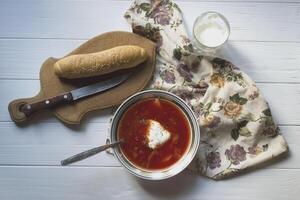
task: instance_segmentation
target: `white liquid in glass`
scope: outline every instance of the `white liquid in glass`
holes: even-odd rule
[[[216,24],[204,24],[200,26],[198,26],[195,30],[195,36],[199,42],[208,47],[216,47],[222,45],[227,39],[228,33],[221,27]]]
[[[221,15],[217,13],[213,12],[207,12],[200,16],[196,21],[194,25],[194,36],[197,41],[202,45],[209,48],[215,48],[220,46],[226,42],[229,36],[229,25],[225,18]]]

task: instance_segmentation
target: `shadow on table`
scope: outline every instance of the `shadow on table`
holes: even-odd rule
[[[201,188],[201,186],[199,187],[199,180],[202,179],[207,179],[203,177],[188,170],[186,170],[171,178],[165,180],[155,181],[145,180],[137,178],[136,179],[139,184],[140,184],[141,188],[145,190],[145,191],[158,198],[168,198],[172,199],[172,197],[176,198],[178,199],[182,194],[186,197],[188,193],[197,187],[197,188]]]
[[[243,48],[240,46],[235,45],[234,43],[229,41],[218,51],[216,55],[229,61],[232,63],[242,71],[248,75],[254,80],[256,79],[256,81],[258,80],[262,81],[267,80],[273,80],[272,77],[272,73],[268,73],[268,69],[263,69],[264,63],[260,63],[257,59],[257,58],[249,56],[245,51],[244,53]]]
[[[228,41],[229,42],[225,43],[223,47],[218,51],[217,50],[216,56],[223,58],[231,62],[243,71],[247,72],[248,69],[242,66],[246,64],[244,63],[250,63],[254,61],[249,58],[248,58],[246,54],[244,54],[244,52],[236,47],[232,42]]]
[[[71,129],[76,132],[80,132],[84,131],[89,124],[89,123],[93,122],[108,123],[110,122],[110,117],[111,119],[116,108],[108,108],[106,109],[99,110],[95,111],[92,111],[84,116],[81,121],[80,124],[68,124],[63,122],[58,119],[51,113],[46,111],[38,113],[36,113],[32,116],[31,116],[29,120],[25,122],[20,124],[15,124],[18,126],[24,128],[36,125],[37,124],[47,123],[51,123],[55,122],[63,124],[66,127]],[[102,118],[103,120],[100,119]]]
[[[160,198],[165,198],[170,199],[174,198],[179,200],[181,196],[187,197],[190,192],[191,194],[194,189],[201,190],[201,188],[206,187],[209,178],[207,178],[186,169],[185,171],[169,179],[159,181],[155,181],[143,180],[136,177],[137,182],[140,184],[141,188],[153,196]],[[220,180],[226,182],[236,178],[247,178],[246,176],[253,172],[255,173],[260,170],[268,170],[270,166],[277,164],[286,160],[291,157],[291,153],[288,152],[281,155],[263,163],[257,165],[253,167],[248,168],[237,175]],[[244,177],[242,176],[247,175]]]

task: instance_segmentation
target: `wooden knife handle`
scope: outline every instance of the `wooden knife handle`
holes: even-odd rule
[[[27,122],[30,117],[30,115],[37,111],[42,110],[42,109],[51,107],[63,102],[68,102],[73,100],[71,93],[67,93],[53,97],[46,99],[45,99],[41,101],[43,94],[40,93],[34,97],[29,98],[17,99],[9,103],[8,108],[11,118],[15,123],[20,124]],[[46,105],[46,100],[47,102],[50,101]]]
[[[69,102],[73,100],[72,94],[70,93],[66,93],[57,96],[45,99],[37,102],[31,103],[27,103],[20,106],[19,110],[25,114],[28,117],[33,113],[41,110],[56,106],[57,105],[65,102]]]

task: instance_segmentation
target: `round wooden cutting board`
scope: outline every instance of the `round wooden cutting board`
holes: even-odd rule
[[[152,77],[155,67],[155,43],[143,37],[133,33],[117,31],[105,33],[90,40],[83,44],[68,55],[90,53],[97,52],[121,45],[137,45],[144,48],[148,55],[147,61],[136,67],[129,79],[120,85],[105,92],[94,95],[74,102],[70,104],[65,104],[47,111],[51,112],[58,118],[65,123],[70,124],[79,124],[84,115],[91,111],[101,109],[120,104],[123,100],[144,88]],[[55,62],[59,60],[55,58],[48,58],[43,64],[40,70],[40,80],[41,88],[39,93],[35,97],[15,100],[10,103],[8,107],[12,120],[17,123],[21,123],[28,120],[24,113],[19,110],[21,106],[27,103],[31,103],[45,99],[71,90],[77,88],[94,83],[98,81],[103,80],[103,76],[89,78],[68,80],[59,78],[55,75],[53,66]],[[112,75],[118,75],[118,73]]]

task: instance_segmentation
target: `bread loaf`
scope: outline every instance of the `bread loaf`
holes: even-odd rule
[[[85,54],[71,55],[60,60],[55,63],[54,68],[55,74],[60,77],[71,79],[76,78],[80,78],[89,77],[106,74],[119,70],[124,69],[130,68],[136,66],[146,60],[147,56],[146,51],[142,48],[138,46],[128,45],[123,46],[118,46],[110,49],[95,53]]]

